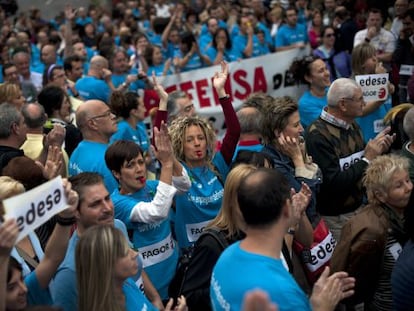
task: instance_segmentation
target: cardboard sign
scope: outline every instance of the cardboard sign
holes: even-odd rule
[[[4,218],[8,219],[12,218],[16,219],[19,229],[19,235],[17,241],[18,242],[28,234],[47,221],[56,214],[67,208],[67,200],[64,191],[62,180],[63,179],[59,176],[29,191],[5,200],[3,202],[5,213]]]
[[[355,76],[356,82],[362,87],[363,97],[365,102],[374,101],[382,101],[387,99],[388,95],[388,89],[389,73],[384,74],[362,75]]]

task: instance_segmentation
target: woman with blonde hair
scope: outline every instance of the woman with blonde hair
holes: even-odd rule
[[[413,186],[408,174],[409,162],[406,158],[392,154],[377,157],[369,165],[363,178],[363,183],[366,188],[368,199],[368,204],[345,224],[341,232],[341,238],[334,251],[331,261],[331,271],[345,271],[356,278],[354,295],[348,303],[353,304],[365,303],[365,310],[392,310],[391,272],[408,237],[404,228],[404,212],[409,202]]]
[[[175,155],[187,171],[191,181],[191,186],[188,192],[176,196],[175,228],[178,245],[183,250],[193,244],[198,238],[206,224],[216,216],[221,207],[223,192],[223,185],[227,175],[240,134],[240,126],[229,96],[224,89],[228,74],[228,64],[221,62],[221,72],[216,72],[212,82],[219,97],[227,126],[227,131],[219,151],[215,153],[216,136],[213,128],[208,121],[199,117],[184,117],[175,119],[169,127],[169,131]]]
[[[388,83],[388,89],[389,93],[388,97],[383,100],[370,101],[365,104],[362,117],[355,119],[361,128],[365,142],[367,143],[370,139],[372,139],[385,128],[383,119],[392,106],[392,97],[391,95],[394,91],[394,86],[390,83]],[[351,59],[352,74],[353,78],[358,75],[367,75],[385,73],[387,73],[381,62],[378,62],[376,50],[374,46],[368,43],[362,43],[356,46],[355,46],[352,52]]]
[[[0,103],[4,103],[6,102],[11,104],[15,106],[20,110],[26,101],[24,97],[20,87],[18,85],[11,83],[4,83],[0,85]]]
[[[76,248],[75,256],[79,298],[79,311],[100,310],[115,311],[128,310],[157,310],[142,293],[131,277],[139,273],[142,268],[138,266],[137,258],[138,252],[130,248],[129,244],[122,232],[110,225],[91,226],[80,238]],[[186,310],[185,298],[181,296],[178,300],[178,305],[176,310]],[[171,310],[172,302],[171,298],[165,310]]]

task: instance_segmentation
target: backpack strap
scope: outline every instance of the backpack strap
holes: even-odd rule
[[[215,227],[211,227],[209,228],[204,230],[202,234],[200,235],[199,240],[203,236],[209,235],[213,237],[219,244],[222,248],[223,250],[229,246],[229,243],[222,231],[219,228]]]

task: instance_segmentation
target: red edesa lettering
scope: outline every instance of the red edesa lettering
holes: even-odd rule
[[[245,70],[240,69],[231,74],[229,79],[227,79],[225,87],[227,93],[239,100],[243,100],[253,92],[267,92],[267,82],[263,67],[256,67],[253,72],[253,79],[248,77],[252,74]],[[169,93],[179,89],[187,93],[192,99],[194,94],[197,98],[200,108],[212,107],[214,105],[219,105],[218,96],[213,86],[213,77],[210,82],[206,79],[201,79],[194,81],[189,81],[183,82],[178,85],[173,85],[166,88],[166,91]],[[232,89],[236,89],[233,94]],[[252,80],[252,84],[248,82]]]

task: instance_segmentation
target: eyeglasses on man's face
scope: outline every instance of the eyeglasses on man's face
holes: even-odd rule
[[[106,112],[99,115],[94,116],[89,118],[88,120],[93,120],[101,118],[113,117],[111,116],[114,115],[111,110],[107,110]]]

